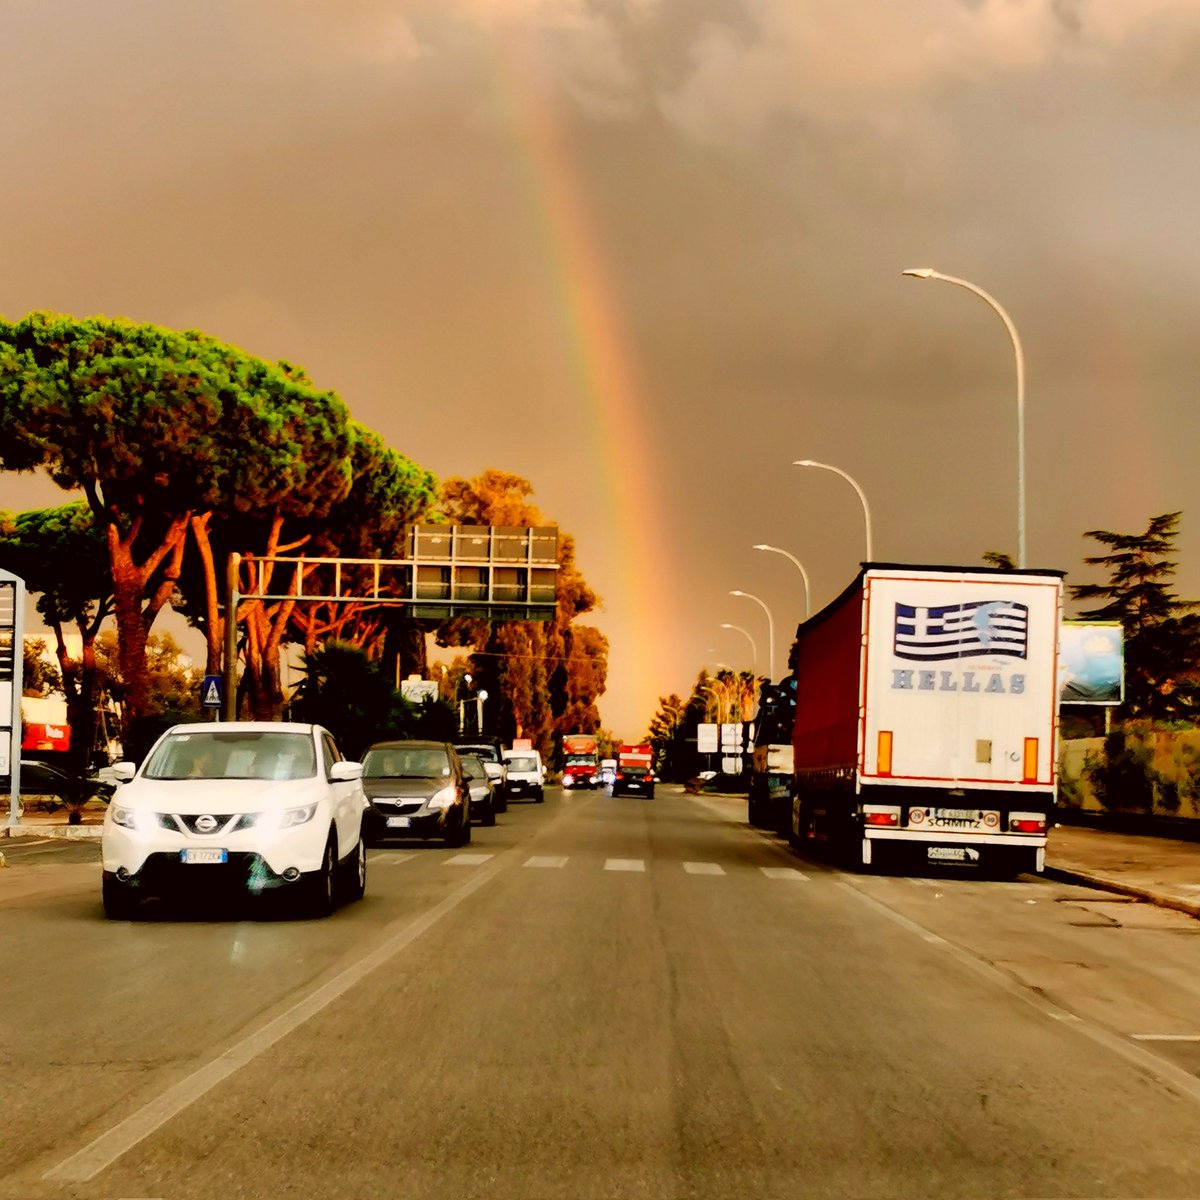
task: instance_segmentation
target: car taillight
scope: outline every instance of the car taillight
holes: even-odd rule
[[[645,782],[653,782],[653,774],[646,774],[643,778]]]

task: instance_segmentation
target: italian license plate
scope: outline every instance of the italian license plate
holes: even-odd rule
[[[226,849],[210,848],[187,848],[180,851],[181,861],[186,864],[220,864],[228,861],[228,853]]]
[[[990,810],[960,809],[941,808],[929,810],[928,825],[936,828],[958,829],[995,830],[999,828],[999,812]]]
[[[409,828],[411,825],[411,818],[404,816],[393,816],[387,818],[387,826],[390,828]]]

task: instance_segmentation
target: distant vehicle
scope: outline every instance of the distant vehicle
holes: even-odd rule
[[[451,744],[433,741],[400,740],[377,743],[371,746],[363,758],[363,784],[369,806],[366,815],[366,834],[368,842],[373,845],[385,840],[410,837],[440,838],[447,847],[464,845],[471,840],[470,819],[470,790],[459,755]]]
[[[760,690],[758,710],[753,729],[753,745],[748,786],[748,820],[751,825],[770,829],[785,837],[790,826],[791,788],[794,771],[793,741],[795,722],[795,678],[789,678],[775,685],[765,681]]]
[[[563,788],[581,787],[596,788],[601,782],[598,752],[599,742],[595,735],[586,734],[564,735],[563,742],[564,763],[562,777]]]
[[[600,776],[602,785],[607,786],[612,784],[616,775],[617,759],[602,759],[600,763]]]
[[[998,867],[1011,872],[1043,870],[1048,820],[1055,801],[1058,630],[1062,587],[1061,572],[868,565],[839,598],[800,626],[797,635],[797,682],[790,840],[827,842],[845,861],[867,867],[907,855],[929,866]]]
[[[284,723],[242,722],[176,725],[158,739],[140,769],[130,762],[116,764],[116,772],[124,781],[107,810],[102,833],[102,890],[105,915],[116,920],[134,918],[143,898],[173,893],[253,895],[276,890],[305,915],[328,916],[340,901],[361,898],[366,885],[366,854],[362,828],[365,805],[361,763],[343,761],[331,735],[319,726]]]
[[[475,753],[482,759],[486,770],[493,782],[496,811],[501,813],[507,811],[507,768],[504,760],[502,746],[498,738],[485,741],[478,741],[468,744],[457,744],[456,749],[460,755]]]
[[[30,759],[22,759],[20,766],[20,791],[22,796],[53,796],[69,806],[82,805],[91,798],[109,799],[115,791],[116,781],[84,776],[65,767]]]
[[[503,752],[508,772],[508,791],[510,797],[528,796],[538,803],[543,802],[545,774],[540,754],[536,749],[511,749]]]
[[[495,786],[487,773],[485,761],[477,754],[460,755],[463,767],[463,773],[468,783],[470,794],[470,811],[472,819],[476,819],[486,826],[496,826],[496,814]]]
[[[652,747],[648,744],[624,744],[619,748],[616,773],[612,787],[612,795],[637,794],[653,798],[655,789],[655,778],[652,767],[653,757]]]

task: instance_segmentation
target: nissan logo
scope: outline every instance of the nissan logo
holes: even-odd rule
[[[218,821],[214,816],[206,814],[198,817],[195,822],[195,827],[198,833],[211,833],[218,827]]]

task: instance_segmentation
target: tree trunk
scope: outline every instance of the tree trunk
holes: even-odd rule
[[[191,518],[191,529],[201,560],[205,584],[206,673],[211,674],[221,674],[223,663],[224,622],[221,613],[217,576],[209,532],[212,513],[206,513]]]
[[[116,524],[110,523],[106,530],[111,564],[114,601],[114,613],[117,629],[118,653],[123,689],[122,697],[127,735],[146,715],[150,681],[145,655],[148,633],[142,612],[143,575],[133,561],[131,547],[120,536]]]

